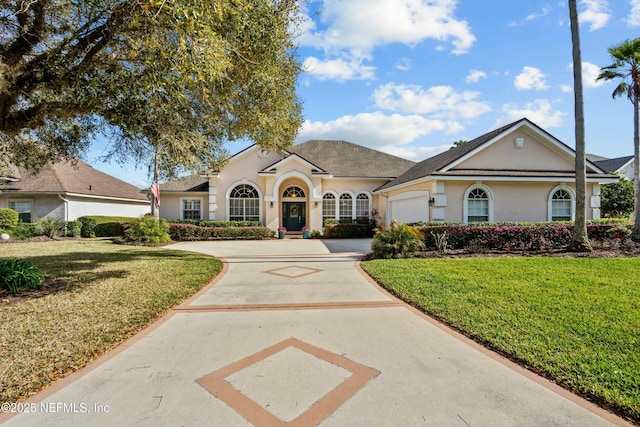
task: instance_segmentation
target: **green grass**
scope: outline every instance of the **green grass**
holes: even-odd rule
[[[363,269],[399,297],[479,341],[559,383],[636,421],[640,420],[640,258],[547,258],[489,257],[482,258],[374,260],[362,263]]]
[[[61,280],[66,284],[66,289],[47,296],[0,308],[0,402],[15,402],[25,398],[56,380],[78,369],[136,333],[208,283],[223,267],[219,260],[202,255],[150,247],[116,245],[106,240],[85,239],[50,242],[1,244],[0,258],[20,258],[36,265],[46,277]]]

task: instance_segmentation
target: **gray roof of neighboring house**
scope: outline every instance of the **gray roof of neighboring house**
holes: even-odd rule
[[[160,192],[208,192],[208,179],[197,174],[194,174],[164,183],[160,184]]]
[[[371,178],[394,178],[399,176],[409,168],[413,166],[415,162],[404,159],[345,141],[337,140],[312,140],[294,146],[290,151],[336,177]]]
[[[626,156],[622,157],[595,161],[594,164],[595,164],[606,172],[608,173],[615,172],[619,170],[629,162],[633,160],[633,156]]]
[[[17,179],[0,185],[0,190],[4,193],[69,193],[108,198],[129,199],[133,200],[148,201],[147,196],[143,194],[139,188],[95,169],[79,159],[75,165],[70,162],[60,162],[41,168],[36,174],[21,167],[11,166],[10,171],[11,178]]]

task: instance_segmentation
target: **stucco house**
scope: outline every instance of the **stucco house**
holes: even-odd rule
[[[295,146],[283,155],[263,152],[254,145],[231,157],[226,166],[219,171],[201,175],[194,175],[160,185],[161,199],[160,216],[167,219],[256,220],[273,229],[283,226],[290,230],[299,230],[303,227],[321,230],[326,218],[351,219],[369,216],[374,211],[382,222],[450,221],[455,222],[551,221],[572,220],[575,214],[575,151],[527,119],[521,119],[426,160],[416,163],[344,141],[309,141]],[[600,184],[617,181],[592,162],[587,161],[588,219],[600,218]]]
[[[55,218],[66,221],[71,221],[85,215],[101,215],[135,217],[140,217],[150,212],[150,200],[139,188],[97,170],[80,160],[74,165],[69,162],[61,162],[42,168],[36,174],[19,167],[12,167],[0,177],[0,207],[15,209],[23,222],[34,222],[36,218]]]

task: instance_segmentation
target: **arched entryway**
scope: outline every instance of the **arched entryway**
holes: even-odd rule
[[[282,194],[282,211],[281,225],[285,227],[289,231],[300,231],[307,225],[307,194],[301,186],[297,185],[287,185]]]

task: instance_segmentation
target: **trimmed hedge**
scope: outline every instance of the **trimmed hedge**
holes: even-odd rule
[[[259,240],[274,237],[274,231],[268,228],[256,226],[250,227],[229,226],[215,227],[208,226],[206,227],[189,224],[181,224],[171,223],[169,226],[169,234],[172,240],[177,241],[223,240]]]
[[[107,237],[124,236],[124,230],[123,225],[133,221],[139,220],[139,218],[112,216],[84,216],[77,219],[82,223],[81,234],[82,237]]]
[[[372,237],[373,233],[373,228],[370,224],[347,223],[340,223],[336,224],[325,224],[323,237],[330,238],[363,238]]]
[[[226,228],[231,227],[261,227],[262,223],[258,221],[233,221],[211,220],[192,220],[187,219],[183,220],[168,220],[169,223],[182,224],[186,224],[199,226],[206,227],[222,227]]]
[[[435,237],[446,231],[447,235],[447,246],[452,249],[471,249],[475,251],[488,250],[498,250],[539,251],[563,249],[569,244],[574,224],[566,223],[540,223],[542,224],[508,225],[425,225],[416,227],[424,236],[424,242],[427,250],[437,250]],[[603,241],[612,237],[610,229],[622,226],[630,228],[631,224],[624,224],[608,222],[587,224],[588,236],[590,240]]]

